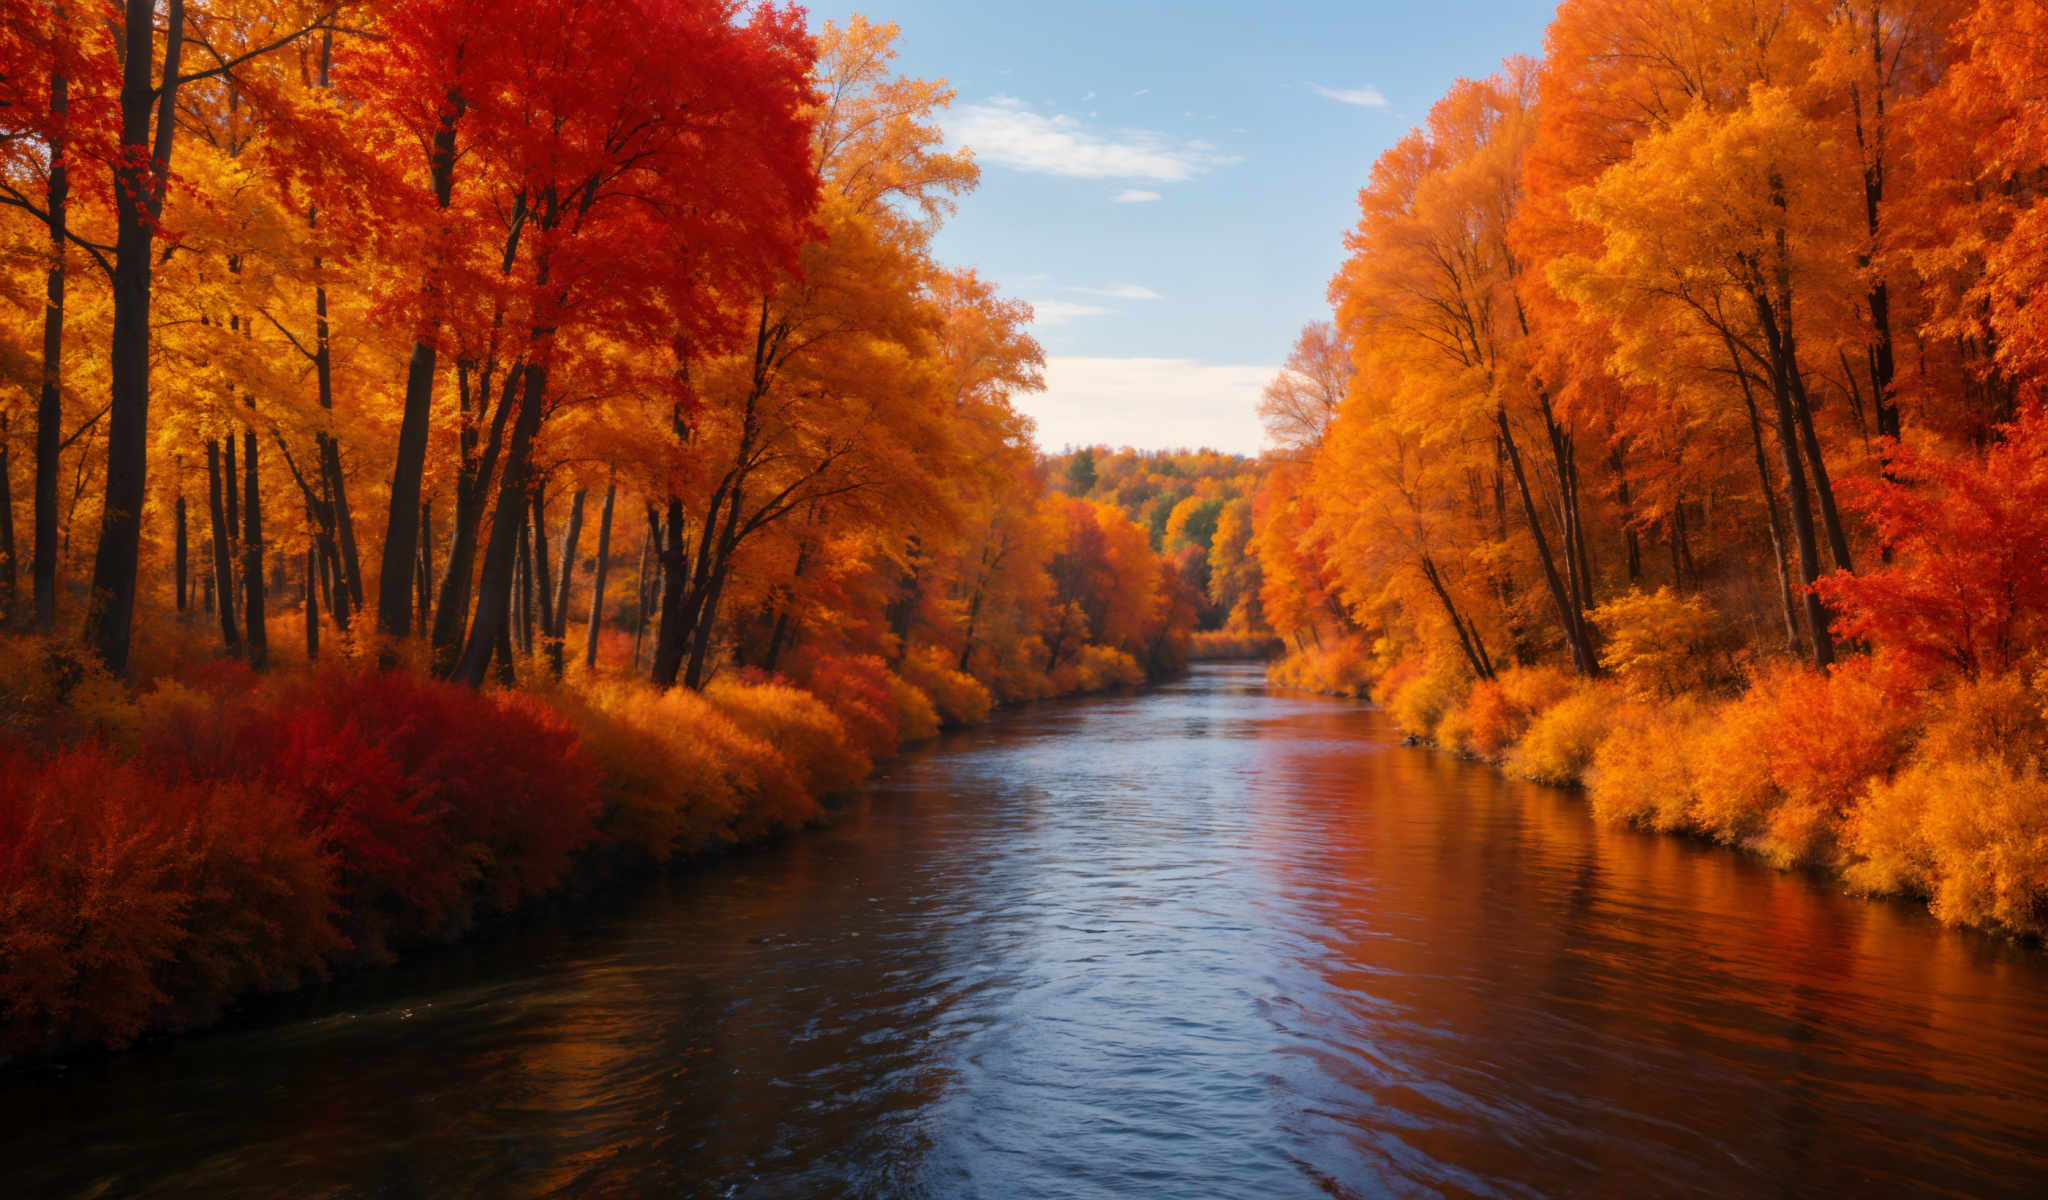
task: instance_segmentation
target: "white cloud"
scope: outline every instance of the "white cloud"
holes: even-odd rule
[[[1262,389],[1277,370],[1272,366],[1210,365],[1177,358],[1107,358],[1050,356],[1045,365],[1045,392],[1017,397],[1017,406],[1035,419],[1039,444],[1051,450],[1070,445],[1128,445],[1144,449],[1196,448],[1205,446],[1228,452],[1255,454],[1260,450],[1264,432],[1255,412]]]
[[[1369,108],[1386,108],[1389,102],[1378,89],[1369,85],[1353,88],[1336,88],[1315,84],[1309,84],[1310,89],[1324,98],[1350,105]]]
[[[1155,301],[1162,298],[1159,293],[1147,287],[1126,284],[1104,287],[1070,286],[1067,290],[1087,294],[1125,300],[1144,301]]]
[[[1089,102],[1095,100],[1097,96],[1097,92],[1093,90],[1089,90],[1082,98],[1083,103]]]
[[[1109,315],[1113,310],[1102,306],[1059,300],[1035,300],[1029,302],[1033,310],[1035,324],[1054,325],[1081,318]]]
[[[1204,141],[1173,139],[1150,130],[1093,131],[1078,118],[1063,114],[1041,115],[1013,96],[996,96],[986,103],[956,108],[948,123],[949,142],[971,148],[981,160],[1027,172],[1075,178],[1136,179],[1158,182],[1183,182],[1213,167],[1240,162]]]
[[[1136,90],[1131,94],[1135,97],[1142,97],[1149,94],[1152,89],[1146,88]]]
[[[1121,204],[1143,204],[1156,202],[1162,198],[1160,193],[1156,191],[1137,189],[1126,189],[1115,194],[1111,199],[1112,203]]]

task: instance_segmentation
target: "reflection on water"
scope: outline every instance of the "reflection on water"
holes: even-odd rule
[[[1352,704],[1262,692],[1254,667],[1212,667],[1144,696],[1038,706],[899,762],[833,828],[711,866],[608,913],[427,961],[316,1017],[0,1080],[0,1164],[24,1195],[1268,1196],[1950,1192],[2027,1193],[2048,1182],[2048,954],[1938,927],[1910,906],[1857,901],[1709,847],[1594,827],[1579,800],[1396,743],[1383,716]]]

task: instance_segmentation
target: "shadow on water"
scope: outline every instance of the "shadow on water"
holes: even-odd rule
[[[2033,1193],[2048,1177],[2048,955],[1939,926],[1911,906],[1857,901],[1709,847],[1594,826],[1579,799],[1399,744],[1382,715],[1353,704],[1263,691],[1257,666],[1217,665],[1140,695],[1031,707],[898,760],[824,830],[656,884],[641,895],[360,982],[305,1017],[0,1081],[0,1156],[13,1195],[1373,1196],[1378,1195]]]

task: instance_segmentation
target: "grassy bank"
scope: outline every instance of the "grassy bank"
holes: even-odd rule
[[[1277,685],[1373,699],[1407,736],[1541,782],[1585,787],[1594,815],[1602,821],[1701,837],[1755,854],[1779,867],[1829,871],[1853,892],[1918,896],[1940,920],[2038,939],[2048,934],[2048,785],[2039,767],[2048,750],[2048,673],[2017,670],[1934,682],[1884,657],[1854,659],[1824,674],[1786,662],[1717,662],[1676,641],[1666,653],[1610,653],[1608,676],[1590,682],[1556,667],[1509,668],[1475,682],[1455,659],[1397,653],[1353,639],[1281,660],[1269,672]]]
[[[191,1029],[217,1020],[241,996],[298,987],[338,969],[390,961],[409,948],[459,939],[488,917],[558,893],[572,880],[608,877],[787,833],[817,820],[823,798],[855,788],[880,760],[946,726],[982,722],[996,704],[1139,683],[1144,674],[1127,653],[1092,645],[1053,674],[1022,672],[985,684],[929,650],[891,665],[876,656],[812,655],[785,676],[741,671],[698,692],[599,676],[484,694],[409,672],[338,663],[258,675],[236,661],[194,658],[130,690],[67,641],[0,639],[0,976],[0,1061],[126,1043],[150,1031]]]

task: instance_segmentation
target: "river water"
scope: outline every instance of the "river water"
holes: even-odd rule
[[[1938,926],[1910,904],[1861,901],[1711,847],[1594,826],[1579,798],[1399,744],[1384,716],[1360,705],[1264,690],[1257,667],[1225,664],[1140,695],[1037,705],[898,760],[828,828],[709,865],[600,912],[491,939],[351,984],[303,1017],[0,1078],[0,1176],[9,1195],[1257,1197],[1410,1195],[2041,1194],[2048,1189],[2048,953]]]

